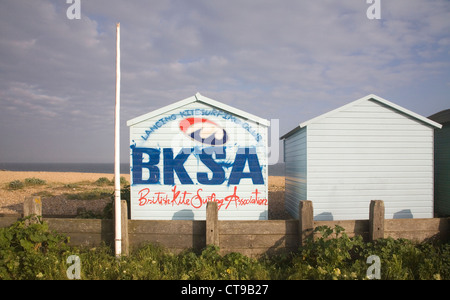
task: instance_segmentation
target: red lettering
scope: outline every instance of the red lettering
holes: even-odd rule
[[[155,203],[157,203],[162,204],[163,200],[163,197],[162,199],[161,194],[166,194],[163,192],[156,192],[155,194],[157,198]],[[167,201],[167,196],[166,199]],[[166,203],[167,205],[167,202]]]
[[[234,191],[233,195],[225,197],[224,201],[228,201],[228,203],[226,207],[225,208],[225,209],[229,209],[228,208],[230,204],[230,203],[234,201],[237,208],[238,205],[237,202],[239,199],[239,198],[236,194],[237,190],[237,186],[234,187]]]
[[[180,192],[181,191],[176,192],[177,185],[176,187],[176,184],[172,190],[173,194],[172,205],[175,200],[176,202],[176,198],[179,196]]]
[[[189,192],[185,191],[183,193],[183,198],[180,204],[190,205],[190,199],[186,199],[186,195],[188,194],[190,195],[193,193],[187,193]]]
[[[200,196],[199,192],[203,190],[198,188],[197,193],[194,197],[191,198],[191,204],[194,208],[198,209],[199,208],[203,205],[201,196]]]
[[[150,188],[144,188],[138,192],[138,206],[151,205],[161,205],[184,206],[191,206],[195,209],[199,209],[210,200],[218,203],[218,209],[228,209],[233,202],[235,207],[250,205],[256,205],[267,206],[269,201],[265,198],[259,198],[258,195],[262,194],[256,189],[251,194],[249,198],[239,198],[237,190],[237,186],[234,186],[233,192],[234,193],[223,198],[217,198],[216,193],[211,193],[211,195],[202,195],[203,189],[198,189],[196,193],[192,196],[193,193],[186,191],[177,191],[177,186],[174,186],[171,191],[171,195],[164,192],[155,192],[151,194]]]
[[[255,192],[252,192],[252,194],[255,194],[255,200],[257,204],[258,201],[258,192],[259,194],[258,189],[255,189]]]
[[[142,206],[148,203],[146,202],[148,201],[145,197],[150,193],[150,189],[149,188],[146,188],[142,189],[142,190],[138,192],[140,198],[139,199],[139,206]]]

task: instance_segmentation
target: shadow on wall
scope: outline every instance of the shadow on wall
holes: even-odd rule
[[[186,209],[184,209],[179,211],[174,214],[172,220],[194,220],[194,214],[192,210]],[[403,209],[393,214],[393,219],[412,219],[413,215],[410,209]],[[323,212],[313,217],[315,221],[333,221],[334,219],[333,214],[330,212]],[[259,217],[260,220],[266,220],[267,218],[267,212],[262,212]]]
[[[178,211],[175,213],[174,214],[172,220],[194,220],[194,214],[192,210],[187,209],[183,209],[183,210]]]
[[[405,210],[401,210],[393,214],[393,219],[408,219],[413,218],[413,215],[410,209],[403,209]]]
[[[322,212],[314,217],[314,221],[333,221],[334,219],[333,214],[330,212]]]
[[[268,211],[263,211],[265,212],[261,212],[259,216],[259,220],[268,220]]]
[[[403,209],[393,214],[393,219],[410,219],[414,218],[414,217],[410,209]],[[314,221],[333,221],[334,219],[333,214],[330,212],[322,212],[314,217]]]

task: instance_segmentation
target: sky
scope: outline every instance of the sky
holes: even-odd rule
[[[42,163],[53,162],[84,163],[112,163],[114,159],[114,135],[116,23],[121,22],[121,161],[129,162],[129,131],[126,121],[198,93],[266,119],[278,119],[280,137],[300,123],[370,94],[375,94],[426,117],[450,107],[450,0],[373,0],[380,4],[379,8],[364,0],[322,0],[310,1],[288,0],[79,0],[80,19],[68,18],[77,12],[74,0],[5,0],[0,0],[0,162]]]

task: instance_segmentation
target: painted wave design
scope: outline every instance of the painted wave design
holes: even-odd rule
[[[213,145],[222,145],[227,142],[228,138],[226,131],[217,124],[207,119],[197,118],[188,118],[180,121],[180,129],[188,136],[195,140],[204,144]]]

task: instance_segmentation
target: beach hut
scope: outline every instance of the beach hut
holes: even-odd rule
[[[298,218],[299,200],[309,200],[313,202],[315,220],[333,220],[368,219],[370,200],[385,200],[385,218],[433,218],[433,133],[435,128],[441,128],[440,124],[426,118],[375,95],[369,95],[360,99],[300,124],[280,138],[284,143],[284,158],[286,165],[286,177],[285,206],[292,216]]]
[[[435,204],[435,214],[438,216],[450,216],[450,108],[437,113],[428,118],[443,125],[442,129],[438,130],[435,130],[434,140],[435,162],[434,160],[435,174],[434,180],[435,184],[434,190]]]
[[[206,206],[208,201],[218,202],[218,218],[232,220],[264,220],[268,218],[268,131],[269,121],[209,98],[198,93],[193,96],[140,116],[128,121],[127,124],[130,128],[131,202],[131,219],[174,220],[178,219],[189,220],[205,220]]]

